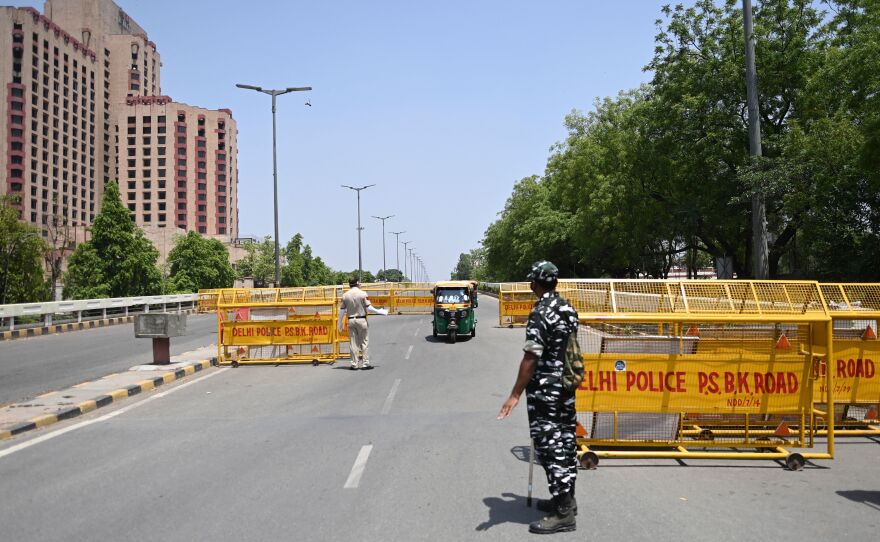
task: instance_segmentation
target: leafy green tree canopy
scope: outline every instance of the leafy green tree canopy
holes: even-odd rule
[[[193,230],[177,239],[174,247],[168,255],[168,262],[170,266],[170,282],[175,292],[196,292],[201,289],[228,288],[232,286],[235,279],[235,271],[229,262],[229,254],[227,249],[220,240],[204,238]]]
[[[64,275],[64,298],[80,299],[108,297],[124,297],[144,295],[156,295],[161,292],[161,275],[156,265],[159,253],[132,220],[128,210],[121,202],[117,183],[110,183],[105,187],[101,212],[96,216],[91,231],[91,240],[79,245],[68,260],[68,272]]]
[[[41,262],[49,248],[36,228],[19,220],[17,211],[12,205],[12,199],[3,196],[0,200],[0,304],[6,304],[42,301],[49,299],[49,288],[45,280]]]

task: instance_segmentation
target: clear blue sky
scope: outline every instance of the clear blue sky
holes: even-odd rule
[[[280,225],[282,245],[297,231],[333,269],[351,270],[357,267],[356,194],[339,186],[377,184],[362,194],[364,268],[375,273],[382,265],[381,223],[369,216],[394,214],[386,229],[408,231],[400,240],[411,240],[434,280],[448,278],[460,253],[476,247],[520,177],[543,173],[550,145],[564,138],[563,118],[571,109],[590,110],[595,99],[637,86],[651,77],[642,70],[652,56],[656,20],[663,0],[596,1],[368,1],[116,0],[148,33],[162,55],[162,91],[177,101],[209,108],[229,107],[238,123],[240,221],[242,234],[269,235],[273,234],[270,97],[234,88],[237,81],[272,88],[311,85],[315,91],[280,96],[278,112]],[[388,268],[396,267],[394,236],[388,236]],[[13,3],[43,8],[39,1]]]

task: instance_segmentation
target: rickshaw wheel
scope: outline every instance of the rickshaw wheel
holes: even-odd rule
[[[476,327],[475,325],[472,329],[471,333],[471,337],[474,338],[476,337]]]
[[[457,332],[455,331],[450,331],[449,334],[449,339],[452,344],[455,344],[457,340]]]
[[[435,338],[439,335],[438,334],[436,327],[433,327],[432,332],[434,338]]]

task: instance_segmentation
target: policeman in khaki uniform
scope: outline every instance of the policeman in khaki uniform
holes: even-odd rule
[[[368,346],[368,326],[367,317],[368,309],[371,305],[366,292],[359,288],[359,280],[353,277],[349,281],[350,289],[341,297],[341,307],[348,317],[348,331],[350,339],[351,370],[363,369],[368,370],[373,368],[369,361]]]
[[[539,297],[529,317],[523,356],[513,390],[498,414],[498,419],[506,418],[518,403],[521,394],[525,389],[531,437],[535,444],[536,456],[546,472],[552,500],[539,500],[536,508],[550,514],[541,520],[531,524],[529,530],[534,533],[545,534],[575,530],[577,507],[574,497],[577,472],[575,394],[563,390],[562,379],[567,342],[571,333],[578,333],[578,312],[556,292],[558,268],[550,262],[542,261],[534,264],[527,277],[533,292]]]

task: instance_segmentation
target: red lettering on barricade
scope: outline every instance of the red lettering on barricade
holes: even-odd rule
[[[721,394],[721,389],[718,382],[719,374],[715,372],[708,373],[700,372],[698,375],[698,382],[699,392],[703,394]]]
[[[874,362],[870,359],[853,359],[845,360],[839,359],[837,362],[837,378],[854,378],[858,377],[873,378],[876,373]]]

